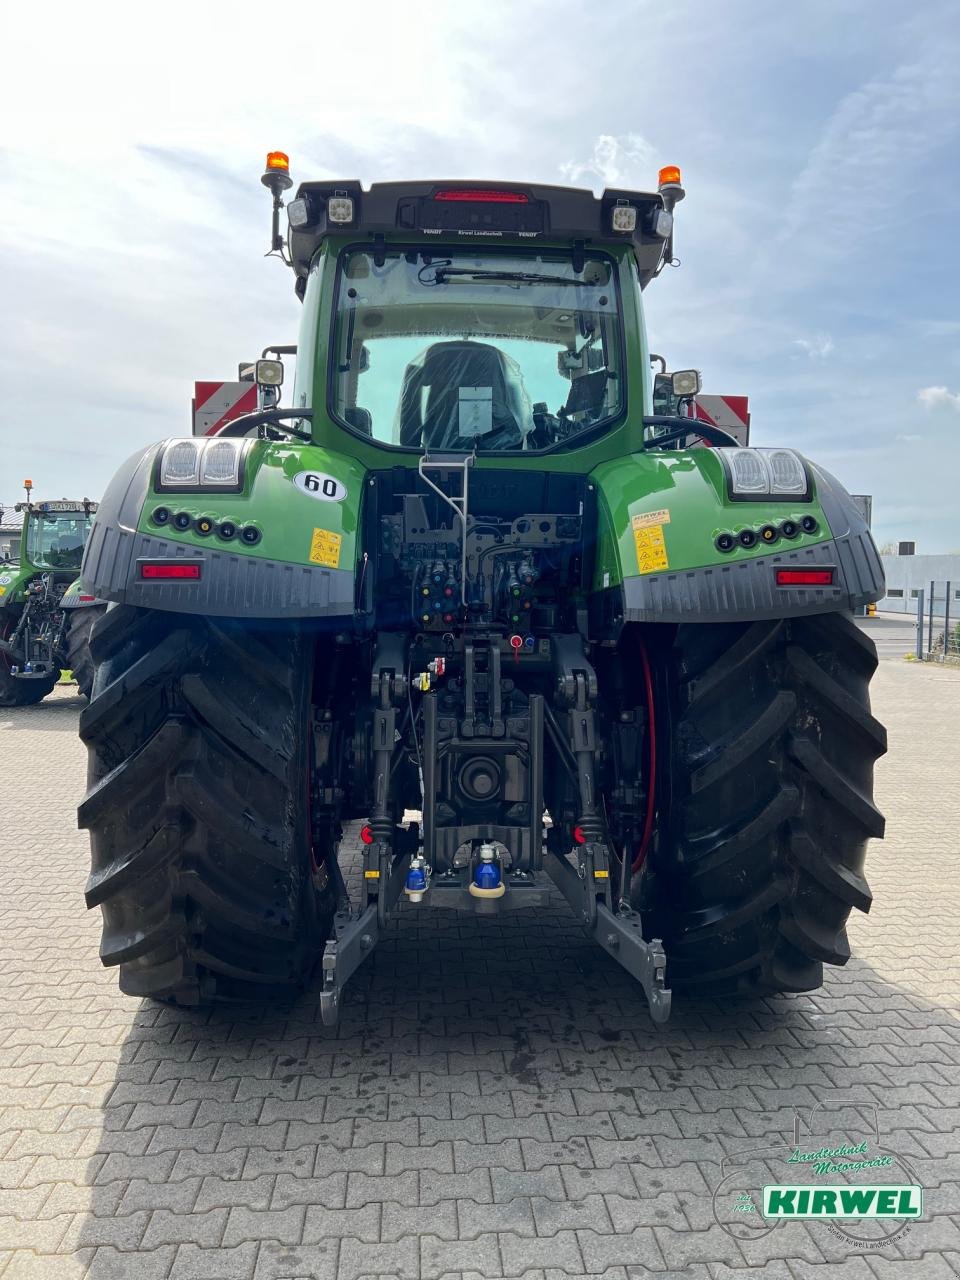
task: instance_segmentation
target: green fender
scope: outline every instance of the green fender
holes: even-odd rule
[[[599,531],[594,588],[606,621],[615,625],[627,622],[735,621],[850,609],[884,595],[882,566],[868,527],[844,488],[827,472],[804,459],[811,484],[807,499],[734,500],[729,496],[726,473],[716,449],[699,448],[674,452],[635,452],[615,462],[601,464],[590,474],[598,489]],[[777,581],[777,569],[831,571],[829,584],[780,586]],[[799,526],[805,515],[816,521],[815,529],[787,538],[781,531],[784,520]],[[734,549],[721,552],[716,541],[724,533],[734,535]],[[758,538],[753,546],[742,546],[740,534],[750,529]]]
[[[353,615],[357,527],[366,471],[354,460],[316,445],[254,440],[245,459],[243,492],[227,494],[197,491],[166,493],[157,490],[156,462],[164,441],[136,453],[120,467],[102,498],[85,551],[81,577],[84,592],[114,602],[216,616],[349,618]],[[199,578],[190,581],[142,580],[140,566],[142,560],[199,562]],[[222,537],[222,529],[254,529],[259,539],[249,546],[238,536]],[[191,521],[182,531],[172,522],[179,515]],[[158,508],[167,513],[167,520],[158,524]]]

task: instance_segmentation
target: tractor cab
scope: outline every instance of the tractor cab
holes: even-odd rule
[[[22,559],[37,570],[69,573],[72,579],[79,572],[83,551],[93,520],[96,504],[57,501],[34,504],[18,504],[18,509],[25,509],[22,545]]]
[[[673,209],[684,194],[677,168],[662,169],[657,192],[607,190],[598,198],[588,191],[553,186],[436,182],[383,183],[364,190],[358,182],[302,183],[286,207],[289,229],[285,239],[279,231],[280,196],[292,185],[284,153],[270,153],[263,181],[274,195],[272,249],[292,265],[305,316],[292,409],[305,408],[315,442],[343,445],[343,431],[371,447],[428,454],[529,455],[579,448],[626,425],[628,404],[635,424],[651,406],[651,380],[646,371],[637,376],[633,344],[645,341],[639,292],[673,259]],[[330,336],[323,338],[321,315],[330,306]]]
[[[436,254],[426,250],[387,250],[378,269],[373,251],[363,248],[347,252],[339,261],[331,384],[331,412],[338,425],[384,444],[430,452],[537,452],[613,423],[624,410],[623,331],[616,263],[599,255],[589,257],[577,272],[570,253],[461,250]]]
[[[15,511],[22,514],[23,522],[18,563],[1,566],[0,579],[0,706],[32,705],[51,691],[63,668],[72,668],[68,653],[74,613],[95,604],[100,612],[104,607],[92,596],[70,591],[79,576],[83,552],[99,505],[86,499],[35,502],[32,497],[32,481],[25,481],[26,500],[15,505]]]

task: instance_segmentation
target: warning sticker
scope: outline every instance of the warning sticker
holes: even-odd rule
[[[323,529],[315,528],[312,536],[309,557],[311,563],[337,569],[339,565],[342,535]]]
[[[658,524],[648,527],[634,528],[634,536],[639,572],[643,574],[668,569],[669,566],[662,525]]]
[[[652,526],[657,526],[670,523],[670,513],[668,509],[660,509],[658,510],[632,516],[632,526],[634,530]]]

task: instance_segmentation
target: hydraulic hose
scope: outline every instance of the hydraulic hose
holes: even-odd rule
[[[632,864],[632,871],[635,875],[642,867],[646,858],[652,833],[655,808],[657,759],[656,746],[656,727],[653,682],[650,662],[644,639],[639,640],[639,648],[644,680],[646,696],[649,748],[649,762],[646,807],[644,826],[640,846]]]

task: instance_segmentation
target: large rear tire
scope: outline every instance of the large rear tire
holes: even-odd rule
[[[68,665],[77,684],[79,692],[89,700],[91,694],[95,669],[90,650],[90,638],[93,626],[104,614],[107,608],[106,604],[98,605],[91,604],[84,607],[70,610],[69,615],[66,642]]]
[[[79,812],[80,825],[91,832],[92,868],[85,895],[89,907],[101,906],[103,917],[101,960],[119,968],[122,991],[192,1005],[214,999],[261,1000],[296,992],[310,980],[329,930],[335,901],[326,850],[318,860],[309,839],[308,765],[315,644],[294,625],[261,633],[239,621],[212,621],[123,606],[108,610],[92,629],[91,644],[97,675],[92,702],[82,711],[80,733],[89,750],[88,790]]]
[[[0,651],[0,707],[20,707],[36,705],[53,690],[60,675],[59,670],[46,678],[23,678],[12,674],[10,657]],[[15,613],[0,613],[0,638],[7,639],[15,630],[20,617]]]
[[[868,684],[877,664],[875,645],[847,615],[827,614],[809,618],[711,626],[680,626],[676,638],[673,667],[663,685],[673,690],[669,788],[659,796],[666,820],[636,889],[648,936],[663,937],[668,961],[668,981],[673,987],[744,993],[812,990],[822,984],[824,963],[844,965],[850,954],[845,925],[852,906],[868,911],[872,898],[863,871],[867,840],[882,836],[885,822],[873,802],[873,765],[886,749],[886,732],[870,714]]]

